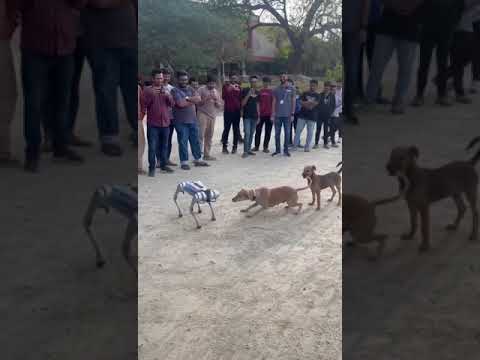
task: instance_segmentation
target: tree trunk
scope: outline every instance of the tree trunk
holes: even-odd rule
[[[295,47],[293,51],[290,55],[288,61],[288,73],[291,74],[297,74],[301,73],[302,69],[301,68],[301,62],[303,54],[303,48],[301,47]]]

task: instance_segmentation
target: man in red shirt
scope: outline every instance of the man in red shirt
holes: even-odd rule
[[[271,120],[273,99],[272,89],[270,89],[271,79],[267,77],[263,77],[263,87],[259,93],[260,117],[260,121],[256,127],[255,140],[255,146],[253,151],[259,151],[263,126],[265,126],[265,131],[263,147],[263,153],[269,153],[269,143],[273,124]]]
[[[222,136],[223,154],[229,154],[227,147],[230,130],[233,126],[233,141],[232,154],[237,153],[237,146],[240,139],[240,128],[241,106],[241,89],[238,76],[235,74],[231,75],[229,84],[224,86],[222,90],[222,98],[224,101],[224,130]]]
[[[76,46],[79,16],[78,10],[84,7],[88,0],[54,0],[48,1],[41,0],[21,1],[7,0],[7,8],[11,16],[20,16],[22,25],[21,43],[22,59],[21,65],[24,101],[24,131],[26,143],[26,153],[25,170],[37,173],[40,159],[41,131],[41,125],[47,123],[52,132],[53,150],[54,158],[78,163],[83,162],[83,158],[68,148],[67,140],[67,123],[68,111],[73,72],[73,56]]]
[[[157,159],[160,164],[161,171],[165,173],[171,173],[174,171],[167,166],[168,143],[168,139],[170,132],[170,110],[174,104],[174,100],[164,84],[163,73],[159,70],[152,70],[153,85],[143,89],[143,102],[144,112],[147,116],[147,132],[148,150],[149,176],[152,177],[155,175],[155,170],[157,163]]]

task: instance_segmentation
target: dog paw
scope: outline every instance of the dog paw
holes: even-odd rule
[[[179,214],[178,217],[181,218],[183,217],[183,214]]]
[[[216,221],[216,218],[215,217],[210,220],[212,221]]]
[[[197,229],[201,229],[202,227],[203,226],[199,225],[198,224]]]
[[[412,240],[413,238],[413,236],[409,234],[404,234],[402,235],[401,236],[401,240]]]
[[[454,224],[450,224],[448,225],[444,228],[448,231],[453,231],[457,230],[458,227]]]
[[[423,253],[427,252],[430,248],[431,247],[427,244],[421,244],[418,249],[419,253]]]

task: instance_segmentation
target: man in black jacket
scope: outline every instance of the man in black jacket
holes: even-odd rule
[[[317,125],[315,137],[315,144],[313,148],[316,149],[319,147],[320,133],[323,124],[323,134],[324,148],[329,150],[328,141],[330,139],[333,148],[338,146],[335,141],[335,129],[331,123],[332,115],[334,111],[336,106],[335,93],[331,91],[331,82],[325,82],[323,91],[319,97],[319,103],[316,109],[317,115]]]

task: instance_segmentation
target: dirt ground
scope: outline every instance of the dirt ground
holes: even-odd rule
[[[136,339],[137,329],[131,325],[136,323],[136,278],[122,259],[120,246],[126,224],[123,218],[113,213],[109,215],[99,212],[93,226],[105,249],[109,263],[101,272],[95,268],[94,252],[82,227],[82,218],[95,188],[105,183],[123,183],[136,182],[136,152],[124,140],[125,154],[123,158],[113,159],[103,156],[97,147],[80,152],[86,156],[86,165],[80,166],[54,165],[49,155],[44,157],[41,174],[25,174],[22,169],[0,169],[1,187],[0,194],[1,204],[0,236],[2,248],[0,252],[0,270],[2,274],[2,285],[0,289],[0,315],[3,333],[0,337],[1,358],[15,360],[51,360],[58,359],[81,360],[89,359],[114,360],[132,360],[136,355],[137,346]],[[78,134],[95,142],[97,134],[93,109],[93,97],[87,68],[82,86],[81,108],[78,121]],[[13,130],[16,156],[23,160],[22,105],[19,101]],[[122,133],[125,139],[128,133],[124,127]],[[20,55],[16,52],[17,66]]]
[[[399,236],[408,229],[409,221],[405,202],[385,206],[377,209],[378,231],[389,234],[384,258],[378,263],[368,263],[361,248],[346,252],[343,264],[343,358],[350,360],[373,359],[405,360],[412,359],[477,359],[480,352],[480,318],[477,313],[480,302],[480,242],[469,242],[468,238],[471,228],[471,212],[468,211],[457,233],[447,233],[443,228],[455,218],[456,210],[452,200],[445,200],[434,205],[431,209],[432,249],[429,253],[420,255],[417,250],[420,234],[412,241],[401,241]],[[344,193],[356,193],[372,199],[390,195],[397,191],[396,180],[387,176],[385,167],[391,148],[397,145],[417,145],[420,150],[419,165],[435,167],[456,159],[466,159],[465,146],[472,137],[480,134],[480,97],[476,94],[473,105],[459,105],[446,109],[433,105],[435,93],[430,92],[425,108],[416,110],[410,108],[405,116],[392,117],[387,108],[380,108],[373,112],[363,114],[361,127],[350,127],[346,129],[347,144],[344,149]],[[386,85],[386,95],[391,94],[391,79],[396,69],[392,65]]]
[[[301,174],[304,165],[315,164],[321,173],[334,170],[341,157],[341,148],[337,149],[294,153],[291,158],[275,157],[260,152],[255,158],[243,159],[238,155],[221,155],[219,141],[222,126],[218,118],[213,154],[219,158],[210,168],[195,168],[190,172],[178,170],[172,175],[157,174],[155,178],[139,177],[139,359],[146,360],[251,360],[257,359],[298,360],[340,359],[341,355],[341,238],[340,234],[341,210],[336,204],[327,202],[330,192],[324,191],[321,211],[317,211],[305,204],[311,200],[311,192],[302,192],[300,198],[306,206],[300,215],[289,214],[282,206],[265,211],[256,217],[248,219],[238,211],[248,205],[244,203],[233,204],[231,199],[241,188],[270,187],[285,185],[300,187],[306,186]],[[205,185],[220,190],[221,196],[215,206],[217,221],[211,223],[208,205],[199,217],[203,227],[197,231],[192,218],[188,213],[190,197],[180,195],[180,203],[186,215],[179,219],[172,199],[177,183],[186,180],[201,180]],[[175,144],[175,161],[178,161]]]

